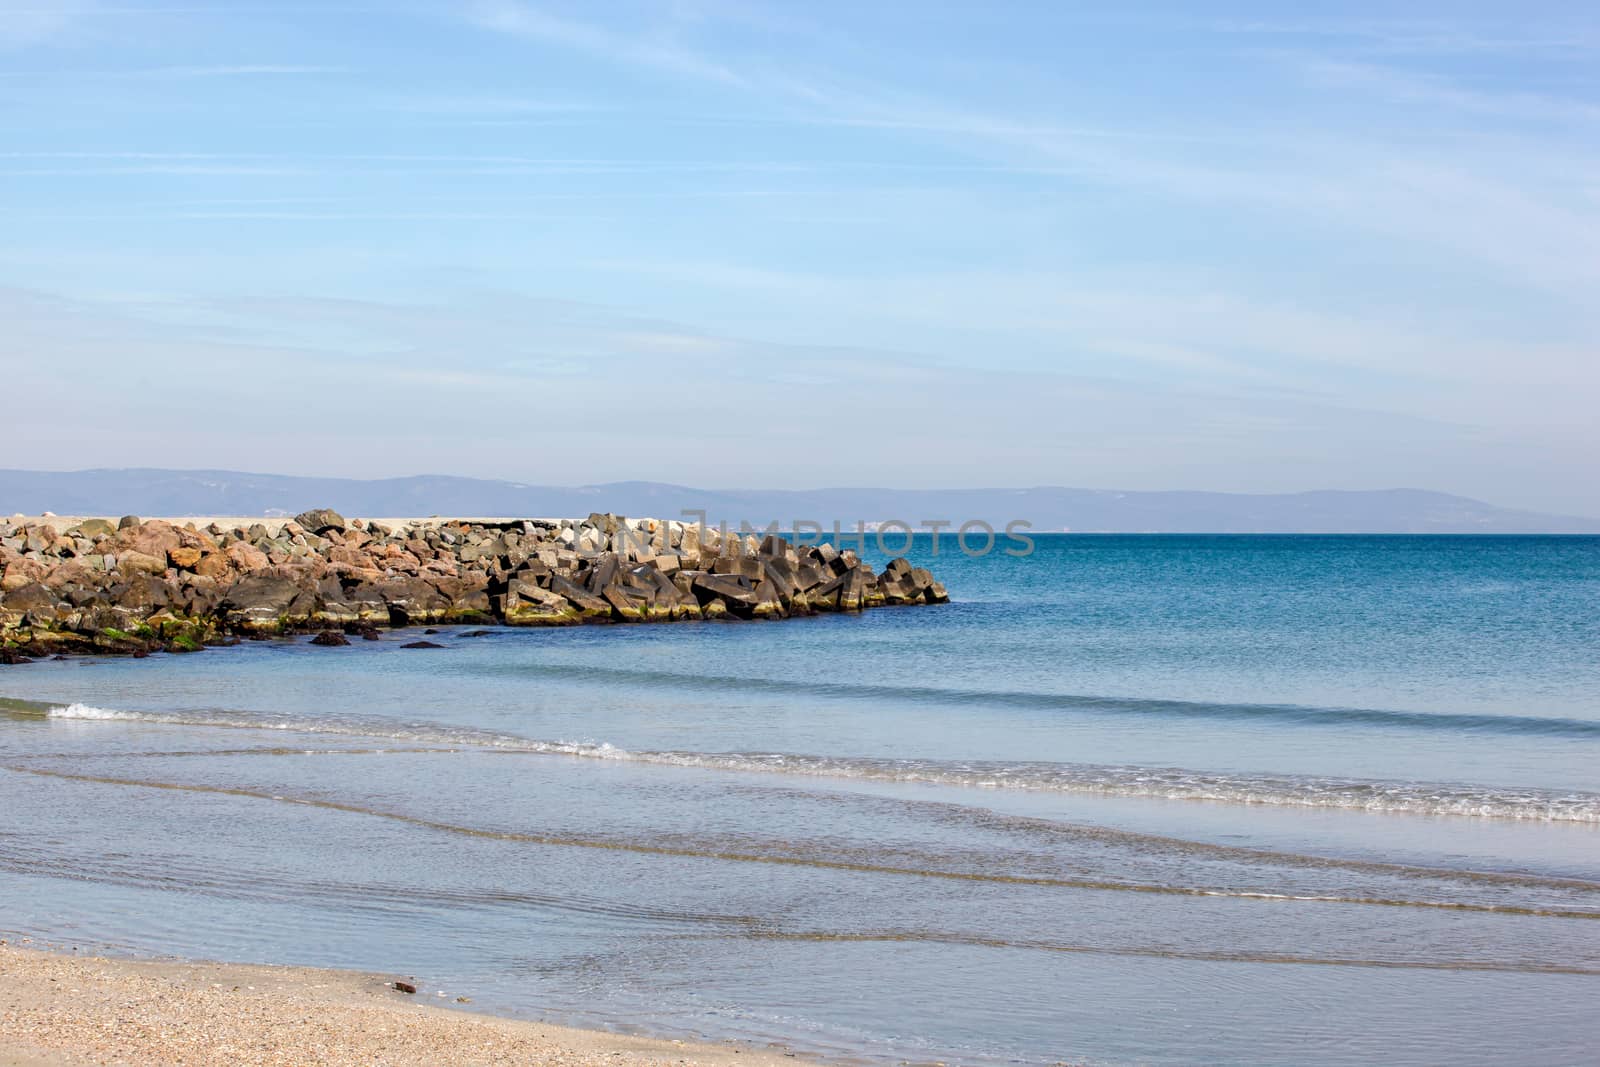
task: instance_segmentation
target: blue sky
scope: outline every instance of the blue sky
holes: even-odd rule
[[[714,486],[1034,485],[1263,491],[1421,486],[1548,510],[1600,514],[1600,18],[1589,5],[1454,5],[1118,4],[407,2],[369,5],[0,1],[0,383],[9,467],[202,466],[366,477],[438,471],[563,485],[635,478]]]

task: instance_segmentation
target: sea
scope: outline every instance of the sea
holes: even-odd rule
[[[499,1014],[646,1034],[782,1045],[803,1056],[858,1064],[1596,1064],[1600,1055],[1600,537],[1035,535],[1031,554],[965,553],[955,537],[918,536],[909,554],[947,584],[952,603],[768,622],[440,631],[437,649],[405,649],[416,629],[327,649],[302,637],[143,659],[79,658],[0,668],[0,931],[103,952],[350,968],[418,978],[419,996]]]

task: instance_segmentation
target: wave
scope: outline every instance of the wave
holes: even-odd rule
[[[762,851],[747,841],[735,845],[726,838],[693,840],[615,836],[585,836],[556,832],[533,832],[465,825],[418,814],[372,807],[363,804],[254,788],[77,773],[61,770],[12,766],[5,770],[58,780],[260,800],[394,821],[435,831],[479,839],[518,842],[544,846],[852,872],[1001,885],[1046,887],[1189,897],[1212,897],[1248,901],[1393,907],[1600,921],[1600,911],[1582,908],[1332,893],[1303,894],[1242,888],[1125,880],[1081,871],[1060,874],[961,869],[917,863],[886,862],[866,855],[805,853],[786,847]]]
[[[501,664],[465,667],[473,673],[527,675],[588,681],[606,679],[658,687],[668,686],[714,692],[758,692],[943,705],[985,705],[1046,710],[1102,712],[1309,725],[1358,726],[1496,734],[1600,739],[1600,721],[1566,717],[1455,712],[1428,712],[1355,707],[1217,702],[986,689],[972,689],[780,679],[732,675],[711,675],[608,667],[589,664]]]
[[[258,714],[124,711],[76,703],[44,712],[52,719],[127,722],[277,731],[489,749],[493,751],[618,761],[729,772],[819,777],[985,789],[1031,791],[1166,800],[1347,810],[1384,814],[1475,817],[1600,825],[1600,793],[1501,788],[1459,784],[1273,774],[1223,774],[1178,768],[1021,761],[969,761],[844,757],[783,753],[629,750],[601,741],[546,740],[432,723],[347,719],[338,722]]]

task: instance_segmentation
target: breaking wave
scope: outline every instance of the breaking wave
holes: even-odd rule
[[[161,724],[330,735],[489,750],[497,752],[563,756],[740,773],[774,774],[938,785],[977,789],[1018,790],[1183,801],[1347,810],[1386,814],[1471,817],[1600,824],[1600,793],[1486,787],[1466,784],[1264,774],[1219,774],[1178,768],[1021,761],[969,761],[841,757],[785,753],[627,750],[602,741],[539,740],[516,735],[427,723],[372,719],[316,720],[286,716],[232,713],[123,711],[78,703],[47,709],[51,719]]]

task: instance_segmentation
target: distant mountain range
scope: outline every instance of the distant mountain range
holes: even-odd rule
[[[1139,532],[1600,533],[1600,520],[1505,509],[1465,497],[1413,489],[1255,494],[1178,491],[1116,491],[1062,488],[911,490],[856,488],[801,490],[700,489],[654,482],[623,482],[569,488],[433,475],[376,480],[335,479],[231,472],[146,469],[102,469],[70,472],[0,470],[0,514],[183,515],[288,515],[327,505],[352,516],[446,516],[565,517],[607,511],[628,515],[676,518],[688,511],[706,511],[710,520],[764,526],[774,520],[789,529],[797,520],[853,527],[858,523],[984,520],[999,529],[1012,520],[1027,520],[1035,532]]]

